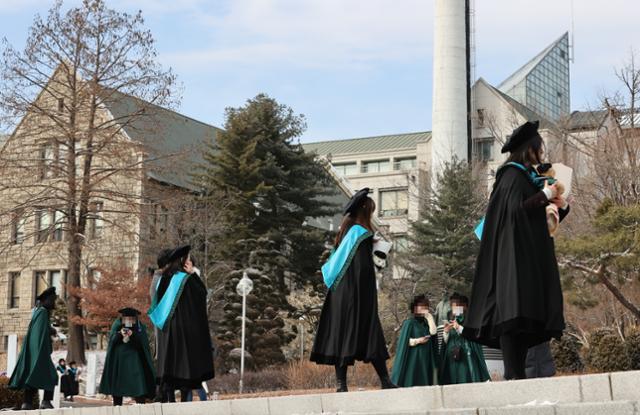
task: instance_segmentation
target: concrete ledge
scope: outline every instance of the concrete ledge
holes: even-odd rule
[[[479,407],[486,408],[525,404],[534,400],[539,402],[548,401],[554,403],[564,403],[581,402],[580,384],[578,376],[512,381],[480,383],[464,385],[450,385],[442,387],[444,408],[458,408]]]
[[[599,374],[595,375],[585,375],[579,377],[580,382],[582,402],[602,402],[614,400],[612,393],[611,387],[610,374]]]
[[[611,415],[634,415],[636,412],[636,405],[631,402],[604,402],[602,403],[590,402],[588,403],[576,404],[558,405],[556,409],[556,415],[604,415],[602,414]]]
[[[430,387],[402,388],[397,389],[378,391],[371,391],[327,394],[321,395],[322,403],[322,410],[325,412],[343,412],[347,411],[352,412],[374,413],[379,412],[390,406],[397,412],[423,411],[442,408],[442,403],[440,391],[440,387]]]
[[[640,371],[592,375],[574,376],[516,381],[425,387],[406,388],[343,393],[335,393],[182,403],[95,407],[33,411],[16,411],[10,413],[16,415],[202,415],[206,414],[225,415],[257,415],[370,414],[442,415],[451,414],[478,415],[540,414],[545,415],[599,414],[612,415],[640,414],[637,403],[640,399]],[[548,401],[549,405],[539,405]]]
[[[308,414],[323,413],[322,400],[322,395],[318,394],[314,395],[298,395],[268,398],[269,413],[272,415],[277,414],[285,415]]]
[[[640,371],[630,371],[628,372],[616,372],[610,374],[612,397],[613,400],[617,400],[640,401]]]

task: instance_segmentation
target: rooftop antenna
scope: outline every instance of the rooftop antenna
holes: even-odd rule
[[[574,22],[574,0],[570,0],[570,4],[571,26],[571,30],[570,49],[569,54],[571,63],[575,63],[575,51],[574,47],[575,43],[574,36],[575,31]]]

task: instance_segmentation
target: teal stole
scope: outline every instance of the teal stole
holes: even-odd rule
[[[343,238],[338,247],[333,250],[328,260],[322,267],[322,273],[325,285],[331,289],[337,287],[349,266],[361,242],[374,234],[362,226],[357,224],[352,226]]]
[[[147,313],[151,321],[159,330],[163,330],[166,324],[171,318],[174,312],[186,283],[188,279],[189,275],[184,272],[178,272],[172,276],[168,287],[161,299],[158,302],[157,295],[157,290],[150,308]],[[161,280],[161,278],[158,282],[158,286]]]

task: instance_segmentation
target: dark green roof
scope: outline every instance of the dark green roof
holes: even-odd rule
[[[329,155],[360,153],[396,150],[415,149],[418,142],[427,141],[431,138],[431,132],[418,132],[411,133],[358,138],[307,143],[302,144],[306,152],[315,152],[320,155]]]
[[[595,111],[575,111],[570,114],[568,121],[568,128],[571,130],[591,130],[600,128],[605,119],[608,114],[608,110],[597,110]]]
[[[161,182],[191,189],[189,173],[193,171],[193,166],[202,162],[206,144],[213,142],[222,130],[216,127],[183,115],[172,110],[157,106],[124,94],[118,94],[108,100],[106,104],[117,122],[119,122],[126,133],[131,139],[144,145],[149,157],[155,161],[149,163],[148,177]],[[136,115],[142,110],[144,115]]]

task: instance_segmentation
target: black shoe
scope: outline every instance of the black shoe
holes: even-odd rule
[[[348,392],[348,388],[346,382],[344,382],[338,381],[337,390],[335,391],[339,393],[342,392]]]
[[[51,401],[47,400],[43,400],[40,405],[40,408],[38,409],[54,409],[53,405],[52,405]]]
[[[381,389],[394,389],[399,387],[393,383],[390,379],[391,378],[387,377],[381,379]]]
[[[34,410],[34,408],[32,404],[30,403],[23,403],[19,409],[22,410]]]

